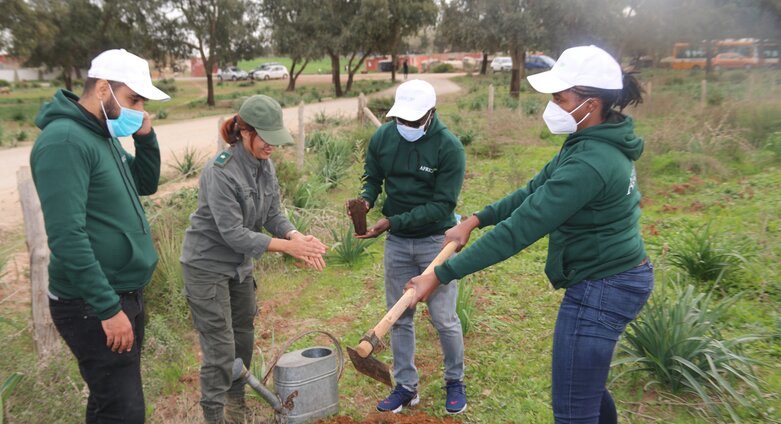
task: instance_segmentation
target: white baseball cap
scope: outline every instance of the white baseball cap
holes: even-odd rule
[[[583,86],[604,89],[623,89],[622,69],[616,60],[608,53],[595,45],[571,47],[564,51],[550,70],[533,75],[528,76],[527,80],[534,89],[543,93],[557,93],[575,86]]]
[[[147,99],[154,100],[169,100],[171,97],[153,85],[149,69],[148,62],[142,58],[128,52],[124,49],[114,49],[105,51],[93,59],[87,77],[114,81],[123,83],[137,94]]]
[[[385,116],[390,117],[397,117],[407,121],[416,121],[423,117],[426,113],[436,105],[436,94],[432,85],[424,80],[414,79],[403,83],[396,89],[394,104]]]

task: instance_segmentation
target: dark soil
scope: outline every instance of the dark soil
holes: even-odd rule
[[[443,424],[454,424],[460,422],[450,418],[442,419],[430,416],[420,412],[411,415],[374,412],[361,421],[357,421],[349,417],[342,416],[329,418],[324,420],[318,421],[319,424]]]
[[[365,201],[361,198],[348,200],[348,206],[356,234],[362,235],[366,234],[367,230],[366,216],[367,212],[366,205]]]

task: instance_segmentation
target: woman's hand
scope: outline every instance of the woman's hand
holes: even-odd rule
[[[443,243],[443,247],[453,240],[458,244],[456,251],[460,251],[468,242],[472,231],[479,226],[480,222],[476,215],[473,215],[445,232],[445,239]]]
[[[277,252],[282,252],[299,259],[306,261],[306,258],[321,256],[326,253],[327,247],[315,237],[310,235],[305,235],[298,233],[294,233],[289,240],[273,238],[268,247],[268,251]]]
[[[415,294],[409,306],[410,309],[414,307],[419,301],[426,301],[433,291],[440,286],[440,282],[435,273],[431,271],[431,273],[418,276],[411,279],[405,286],[405,290],[411,289],[415,289]]]
[[[390,228],[390,221],[386,218],[382,218],[373,226],[367,229],[366,234],[362,235],[356,235],[355,238],[362,239],[375,238]]]

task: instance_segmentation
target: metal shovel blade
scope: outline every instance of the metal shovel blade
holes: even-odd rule
[[[356,370],[363,374],[391,387],[393,387],[390,374],[389,367],[377,359],[371,354],[367,357],[361,357],[358,352],[348,346],[347,348],[348,354]]]

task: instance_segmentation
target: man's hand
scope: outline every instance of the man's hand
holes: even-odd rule
[[[409,306],[410,309],[414,308],[419,301],[426,301],[433,291],[440,286],[440,282],[435,273],[431,272],[431,273],[412,278],[405,286],[405,290],[413,288],[415,290],[415,294]]]
[[[472,231],[480,225],[479,219],[474,214],[468,218],[445,232],[445,239],[442,246],[443,248],[452,241],[456,241],[458,246],[456,251],[460,251],[468,242]]]
[[[130,352],[134,342],[134,335],[131,323],[124,312],[121,309],[117,314],[110,318],[101,322],[107,340],[106,345],[114,352]]]
[[[362,235],[355,235],[355,238],[360,239],[376,238],[381,234],[386,231],[390,228],[390,221],[386,218],[382,218],[373,226],[367,229],[366,234]]]
[[[138,129],[135,134],[140,136],[144,136],[149,134],[151,132],[152,128],[152,120],[151,116],[148,112],[144,111],[144,117],[141,128]]]

